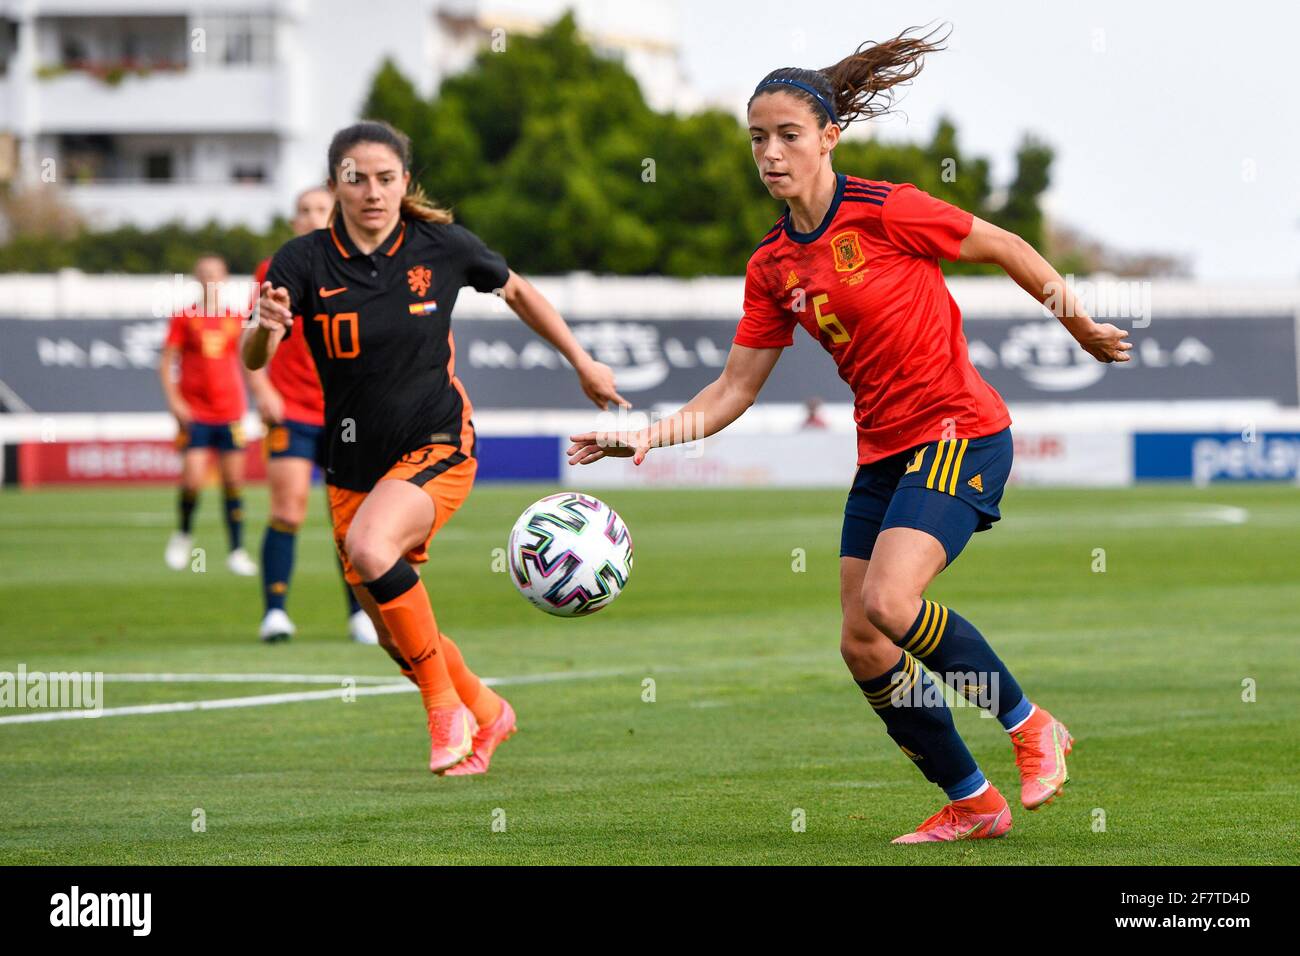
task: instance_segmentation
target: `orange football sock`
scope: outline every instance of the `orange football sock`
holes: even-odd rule
[[[414,570],[404,561],[400,561],[381,578],[365,584],[375,598],[386,627],[410,667],[420,691],[426,710],[453,707],[461,702],[449,674],[447,662],[441,651],[439,633],[428,595]]]
[[[497,718],[501,713],[502,701],[498,695],[483,683],[481,679],[468,668],[459,649],[449,636],[442,632],[441,637],[441,645],[450,677],[462,702],[471,709],[479,726],[485,726]]]

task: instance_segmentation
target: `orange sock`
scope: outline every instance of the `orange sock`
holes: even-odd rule
[[[501,714],[502,702],[500,697],[482,682],[480,678],[468,668],[459,649],[449,636],[442,632],[441,643],[449,675],[462,702],[471,709],[479,725],[484,726],[495,720]]]
[[[375,598],[385,625],[413,673],[426,709],[455,707],[460,701],[448,671],[447,661],[440,648],[439,633],[428,595],[413,569],[402,560],[377,581],[365,583]]]

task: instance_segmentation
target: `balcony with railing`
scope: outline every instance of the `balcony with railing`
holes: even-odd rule
[[[224,225],[246,225],[255,229],[265,228],[283,203],[272,183],[261,183],[169,181],[165,182],[119,180],[71,184],[64,189],[67,198],[93,227],[102,229],[131,224],[147,229],[177,220],[193,228],[214,221]]]
[[[46,17],[36,22],[36,114],[39,127],[46,132],[94,131],[98,132],[167,131],[200,128],[214,131],[271,129],[276,123],[276,67],[273,61],[272,22],[268,16],[226,15],[191,19],[177,16],[95,17]]]

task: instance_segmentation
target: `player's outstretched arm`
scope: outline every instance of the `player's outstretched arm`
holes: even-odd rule
[[[613,370],[603,363],[595,361],[577,341],[564,319],[554,307],[531,283],[511,270],[506,284],[500,291],[502,299],[530,328],[554,347],[570,362],[578,376],[584,392],[603,411],[611,400],[624,407],[631,407],[631,403],[617,393]]]
[[[273,288],[270,282],[263,282],[254,314],[254,319],[245,330],[241,347],[243,362],[250,371],[263,368],[273,355],[286,329],[293,323],[289,294],[285,288]]]
[[[721,375],[678,411],[636,432],[590,432],[571,436],[572,444],[567,452],[570,465],[592,463],[604,457],[632,457],[638,466],[650,449],[703,439],[717,433],[740,417],[754,402],[781,354],[782,348],[750,348],[733,344]]]
[[[962,242],[959,257],[961,261],[997,264],[1025,291],[1050,309],[1084,349],[1099,361],[1104,363],[1129,361],[1130,343],[1123,341],[1129,333],[1109,323],[1096,323],[1087,313],[1059,274],[1027,241],[1015,234],[975,217],[971,232]]]

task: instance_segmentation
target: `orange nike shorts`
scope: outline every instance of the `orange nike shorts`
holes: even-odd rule
[[[422,489],[435,504],[434,521],[424,542],[404,555],[406,560],[418,564],[428,561],[428,546],[433,537],[468,498],[477,470],[477,459],[467,456],[453,445],[431,444],[406,454],[383,475],[380,480],[404,480]],[[352,521],[368,493],[326,485],[336,547],[348,584],[359,585],[363,580],[350,562],[346,553],[345,540]]]

